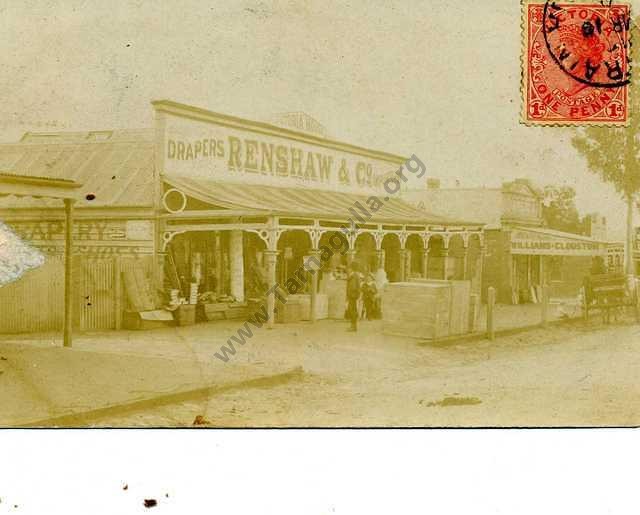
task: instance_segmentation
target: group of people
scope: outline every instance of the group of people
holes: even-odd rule
[[[344,317],[350,321],[350,331],[357,331],[359,319],[373,320],[382,319],[381,300],[378,283],[373,273],[363,270],[358,261],[353,261],[348,269],[346,287],[347,306]],[[254,259],[250,266],[249,281],[249,291],[256,296],[265,296],[268,286],[266,272],[259,262]],[[386,284],[386,276],[381,284]]]
[[[357,331],[358,321],[360,318],[369,320],[381,319],[381,302],[375,278],[372,273],[362,273],[358,262],[353,262],[350,266],[348,275],[346,288],[347,306],[345,316],[350,322],[350,331]]]

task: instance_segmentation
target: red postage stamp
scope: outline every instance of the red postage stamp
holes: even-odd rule
[[[626,125],[629,113],[628,104],[630,69],[628,56],[630,41],[630,9],[628,5],[614,4],[609,0],[598,0],[591,3],[564,3],[537,1],[523,2],[524,29],[523,68],[523,103],[522,122],[528,125]]]

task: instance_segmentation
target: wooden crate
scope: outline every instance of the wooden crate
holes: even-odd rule
[[[390,335],[407,336],[428,339],[435,339],[448,336],[450,330],[451,284],[445,280],[441,282],[416,282],[394,283],[388,284],[383,293],[383,332]]]
[[[209,321],[217,320],[221,320],[225,319],[225,313],[228,308],[228,303],[205,303],[203,305],[205,317]]]
[[[470,330],[469,315],[471,298],[471,282],[467,280],[441,280],[417,278],[410,281],[412,282],[437,285],[447,285],[451,288],[449,314],[449,335],[456,335],[467,334]]]
[[[174,317],[177,325],[180,326],[194,325],[196,320],[196,304],[181,304],[174,313]]]
[[[229,308],[225,310],[225,315],[226,319],[245,319],[254,313],[251,312],[246,304],[229,304]]]
[[[147,330],[165,328],[169,326],[173,323],[172,321],[156,320],[144,320],[139,312],[125,310],[123,313],[122,325],[124,329],[131,330]]]
[[[298,299],[293,299],[289,296],[286,303],[277,303],[276,322],[281,323],[287,323],[298,322],[302,320],[302,307]]]
[[[301,320],[310,320],[310,305],[311,299],[309,294],[295,294],[290,296],[289,294],[287,303],[294,301],[300,304],[301,316]],[[328,295],[319,293],[316,296],[316,320],[319,320],[328,318]]]

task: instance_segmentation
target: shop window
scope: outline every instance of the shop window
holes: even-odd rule
[[[563,260],[562,256],[554,256],[549,259],[550,277],[550,281],[562,281],[562,270]]]

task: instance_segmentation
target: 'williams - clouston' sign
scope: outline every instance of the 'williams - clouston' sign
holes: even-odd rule
[[[521,230],[517,230],[511,233],[511,254],[542,255],[592,256],[599,255],[603,255],[606,251],[606,243],[585,239],[581,239],[579,236],[574,239],[569,236],[565,237],[555,234],[548,233],[543,231],[538,232]]]

